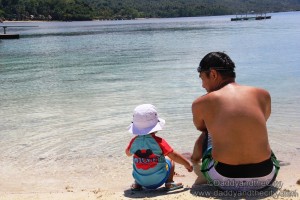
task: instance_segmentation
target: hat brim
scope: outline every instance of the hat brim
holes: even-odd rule
[[[158,118],[158,121],[156,125],[143,129],[139,129],[132,123],[129,125],[128,130],[128,131],[134,135],[146,135],[157,131],[162,130],[165,124],[165,120],[161,118]]]

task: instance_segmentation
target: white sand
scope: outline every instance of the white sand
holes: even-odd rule
[[[214,188],[207,186],[192,186],[197,177],[193,172],[189,173],[182,166],[177,165],[176,172],[181,176],[175,176],[173,180],[184,183],[184,188],[166,193],[163,188],[156,190],[147,190],[140,192],[133,192],[128,188],[133,181],[131,174],[131,158],[128,158],[124,155],[114,159],[102,160],[89,160],[89,166],[84,161],[84,165],[80,164],[80,160],[73,168],[66,166],[55,166],[55,170],[49,172],[49,168],[39,168],[28,170],[18,168],[12,165],[1,166],[0,195],[0,200],[9,200],[18,199],[22,200],[33,199],[43,199],[47,200],[54,199],[74,200],[89,199],[161,199],[202,199],[217,198],[226,199],[234,198],[233,193],[222,193]],[[299,168],[300,164],[299,149],[292,151],[282,150],[277,153],[277,157],[282,161],[282,166],[277,179],[277,188],[271,188],[258,197],[264,199],[300,199],[300,185],[297,184],[297,180],[300,179],[300,172]],[[248,194],[246,199],[258,199],[257,194]],[[280,150],[279,145],[276,150]]]

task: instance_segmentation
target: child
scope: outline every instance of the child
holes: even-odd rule
[[[125,151],[128,156],[133,155],[133,176],[136,182],[131,187],[132,190],[141,190],[143,186],[148,189],[156,189],[165,183],[165,187],[167,191],[178,189],[183,187],[182,183],[175,183],[173,180],[175,166],[174,161],[185,166],[185,167],[189,172],[193,172],[193,167],[190,162],[181,155],[173,150],[165,140],[155,135],[157,131],[162,130],[166,120],[159,118],[155,107],[150,104],[142,104],[135,108],[133,116],[133,121],[129,127],[129,132],[136,135],[130,142]],[[171,159],[165,158],[166,155]]]

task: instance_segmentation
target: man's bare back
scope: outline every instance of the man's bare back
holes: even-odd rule
[[[235,83],[231,83],[218,90],[211,92],[204,96],[200,97],[193,102],[193,112],[195,125],[197,125],[197,120],[205,121],[205,126],[212,138],[212,147],[213,145],[212,155],[214,159],[220,162],[233,165],[244,164],[258,163],[269,158],[271,154],[267,133],[266,122],[270,114],[270,96],[267,91],[260,89],[246,86],[242,86]],[[203,128],[201,122],[199,129]]]
[[[265,90],[253,87],[238,85],[235,81],[235,65],[228,55],[222,52],[211,52],[202,59],[197,70],[202,83],[202,87],[206,89],[207,94],[198,98],[194,101],[192,106],[193,120],[195,127],[202,133],[196,141],[191,159],[199,173],[195,172],[198,176],[197,183],[204,183],[208,181],[216,186],[226,190],[250,190],[263,189],[266,185],[270,185],[276,178],[279,168],[278,162],[274,154],[272,154],[268,140],[268,135],[266,123],[271,113],[271,101],[270,94]],[[225,185],[232,181],[237,182],[243,181],[243,185],[237,187],[228,185]],[[199,162],[202,161],[201,170],[197,168]],[[258,181],[259,185],[252,185],[253,181]],[[208,144],[211,136],[212,146]]]

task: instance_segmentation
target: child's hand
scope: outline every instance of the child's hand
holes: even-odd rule
[[[187,165],[186,168],[188,171],[188,172],[192,172],[193,171],[193,167],[190,163],[188,167]]]

